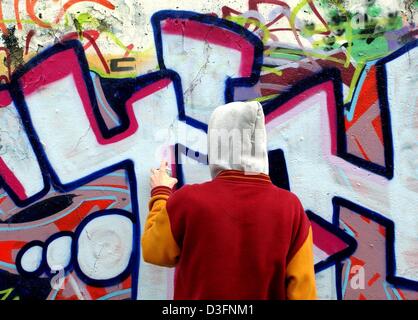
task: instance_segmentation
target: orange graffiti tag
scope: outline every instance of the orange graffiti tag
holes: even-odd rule
[[[78,3],[83,2],[91,2],[99,4],[111,10],[115,10],[115,6],[113,4],[106,0],[70,0],[63,5],[63,7],[59,13],[55,20],[55,23],[58,23],[68,9],[72,6]]]
[[[54,21],[56,25],[61,19],[69,8],[74,5],[81,2],[89,2],[96,3],[105,7],[111,10],[115,10],[115,6],[110,2],[106,0],[70,0],[64,4]],[[39,0],[26,0],[26,10],[30,18],[34,22],[39,26],[45,28],[51,28],[52,24],[44,21],[36,15],[36,5]],[[16,19],[18,23],[18,27],[19,29],[20,20],[18,12],[18,2],[19,1],[15,0],[15,9]],[[0,28],[3,30],[1,23]],[[0,13],[1,15],[1,8]]]

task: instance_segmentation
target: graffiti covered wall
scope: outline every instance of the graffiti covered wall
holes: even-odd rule
[[[150,168],[157,166],[162,156],[169,158],[180,185],[210,179],[206,160],[206,137],[208,117],[216,106],[233,100],[257,100],[262,103],[266,116],[271,177],[273,182],[296,193],[301,199],[313,226],[318,295],[322,299],[418,299],[418,79],[417,2],[413,0],[234,0],[200,1],[62,0],[44,1],[0,0],[0,27],[2,36],[0,80],[0,299],[171,299],[173,270],[149,265],[141,260],[139,239],[147,212]]]

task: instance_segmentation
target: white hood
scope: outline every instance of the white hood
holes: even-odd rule
[[[237,170],[244,171],[249,174],[261,173],[268,174],[268,163],[266,134],[264,114],[261,104],[255,101],[250,102],[233,102],[217,107],[213,112],[209,121],[208,130],[208,156],[212,179],[222,170]]]

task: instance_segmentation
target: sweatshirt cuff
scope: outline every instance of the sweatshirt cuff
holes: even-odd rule
[[[172,189],[170,187],[166,186],[155,186],[151,191],[151,197],[153,197],[157,195],[163,195],[170,196],[172,192]]]

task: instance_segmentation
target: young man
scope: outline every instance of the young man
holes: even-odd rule
[[[301,203],[294,194],[273,185],[268,175],[268,163],[265,124],[261,105],[257,102],[234,102],[215,109],[210,119],[208,129],[208,154],[212,180],[201,184],[185,185],[173,193],[172,188],[178,181],[167,174],[167,162],[162,162],[160,169],[152,169],[150,210],[142,238],[142,253],[145,261],[157,265],[176,268],[174,290],[174,299],[316,299],[313,258],[312,229]]]

